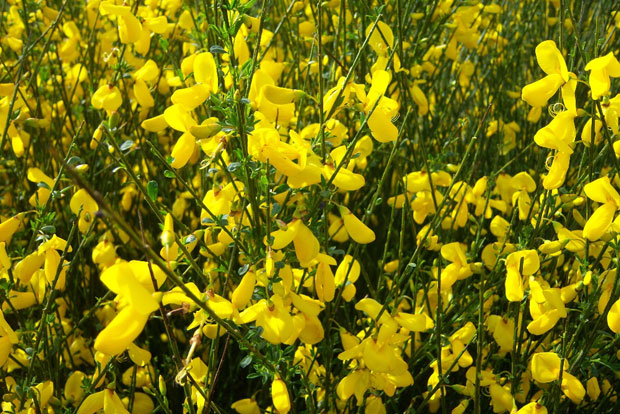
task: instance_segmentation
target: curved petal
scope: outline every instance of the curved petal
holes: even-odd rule
[[[537,81],[527,85],[522,90],[522,99],[532,106],[537,107],[546,106],[549,99],[554,95],[564,82],[561,76],[557,74],[551,74]]]
[[[605,233],[609,227],[612,221],[617,208],[614,202],[611,201],[604,204],[597,209],[588,220],[584,226],[583,235],[586,238],[591,241],[595,241],[601,238]]]
[[[568,81],[569,77],[566,63],[560,51],[553,40],[549,40],[541,42],[536,48],[535,51],[538,63],[541,68],[547,75],[556,74],[560,75],[564,82]]]

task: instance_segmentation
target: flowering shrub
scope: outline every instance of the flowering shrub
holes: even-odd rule
[[[3,412],[10,413],[349,413],[503,413],[616,412],[620,363],[620,214],[620,115],[619,8],[615,2],[575,0],[500,2],[471,0],[391,1],[167,0],[8,0],[0,5],[0,372]]]

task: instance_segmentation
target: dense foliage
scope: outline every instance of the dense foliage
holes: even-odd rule
[[[619,5],[611,0],[481,0],[142,0],[9,0],[0,2],[0,383],[3,413],[354,413],[616,413],[620,362],[620,214],[620,117]]]

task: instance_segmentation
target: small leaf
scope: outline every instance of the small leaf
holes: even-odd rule
[[[168,178],[175,178],[175,174],[171,171],[169,170],[165,170],[164,172],[164,176]]]
[[[147,185],[147,193],[150,198],[154,201],[156,200],[158,193],[158,185],[156,181],[149,181]]]
[[[125,140],[120,146],[120,150],[123,152],[130,149],[134,144],[135,143],[131,140]]]
[[[76,156],[71,156],[67,161],[67,165],[73,166],[74,165],[82,164],[84,163],[82,159],[80,157]]]
[[[210,50],[211,53],[216,54],[222,54],[227,53],[225,49],[222,47],[218,45],[212,45],[209,50]]]
[[[245,275],[249,269],[249,264],[245,264],[245,265],[238,269],[238,274],[241,276]]]
[[[51,225],[46,225],[40,228],[40,230],[44,233],[49,234],[53,234],[57,231],[56,230],[55,226]]]
[[[241,165],[241,163],[237,162],[233,162],[228,165],[227,169],[229,172],[233,172],[238,169]]]
[[[240,367],[242,368],[246,368],[252,362],[252,358],[251,355],[247,355],[247,356],[243,358],[240,362]]]

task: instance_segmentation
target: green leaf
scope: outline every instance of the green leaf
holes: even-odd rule
[[[233,172],[237,170],[241,165],[241,163],[239,162],[232,162],[227,166],[227,170],[230,172]]]
[[[50,234],[54,234],[56,231],[56,229],[54,225],[46,225],[40,228],[43,233]]]
[[[209,49],[212,54],[222,54],[227,53],[225,49],[222,47],[218,45],[212,45]]]
[[[147,193],[150,198],[154,201],[156,200],[158,193],[158,183],[155,181],[149,181],[147,185]]]
[[[135,143],[131,140],[125,140],[120,146],[120,150],[123,152],[129,150],[134,144]]]
[[[247,355],[241,360],[239,364],[241,368],[246,368],[252,362],[252,358],[251,355]]]

